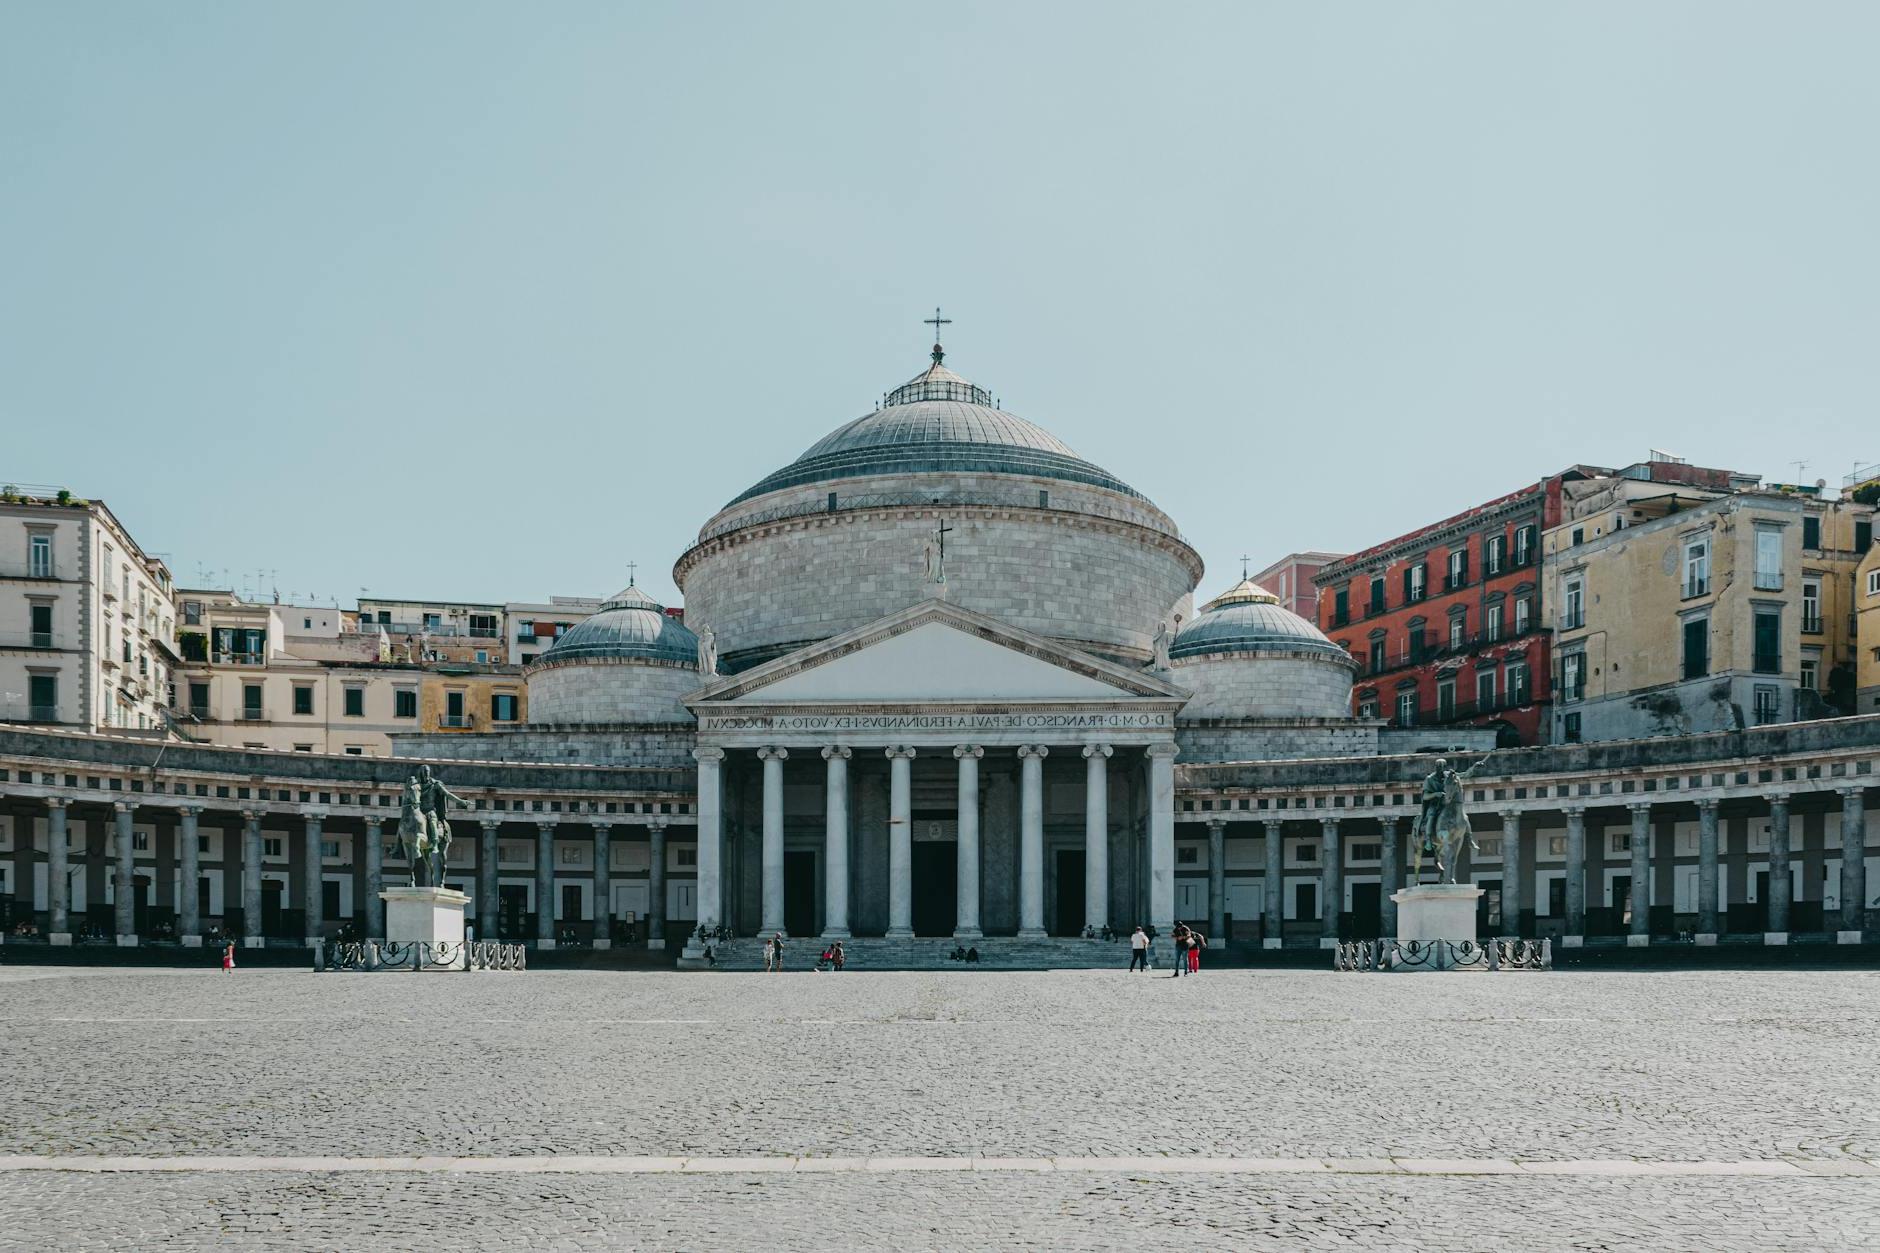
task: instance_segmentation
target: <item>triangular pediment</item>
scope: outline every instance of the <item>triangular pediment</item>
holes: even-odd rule
[[[1120,700],[1186,700],[1187,693],[1150,673],[1109,662],[985,616],[937,600],[924,603],[705,687],[687,699],[687,705],[922,705],[985,702],[1114,703]]]

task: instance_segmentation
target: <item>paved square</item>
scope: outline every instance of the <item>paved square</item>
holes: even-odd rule
[[[1223,971],[1184,981],[1110,973],[688,975],[537,972],[519,976],[54,971],[0,970],[0,1244],[21,1247],[441,1247],[825,1248],[891,1244],[898,1247],[1196,1248],[1280,1237],[1323,1247],[1850,1248],[1880,1243],[1880,1085],[1875,1080],[1880,974],[1835,972],[1390,977]]]

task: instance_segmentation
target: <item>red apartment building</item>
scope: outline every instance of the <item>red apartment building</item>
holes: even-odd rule
[[[1252,576],[1254,582],[1279,598],[1282,607],[1310,622],[1319,622],[1319,588],[1314,581],[1318,573],[1328,564],[1342,559],[1346,554],[1316,551],[1306,551],[1289,554]]]
[[[1318,574],[1320,628],[1358,660],[1361,668],[1353,689],[1354,713],[1387,718],[1395,726],[1463,724],[1494,727],[1503,746],[1542,744],[1549,722],[1551,656],[1540,610],[1540,533],[1561,519],[1562,484],[1612,472],[1578,465],[1519,490],[1325,566]]]

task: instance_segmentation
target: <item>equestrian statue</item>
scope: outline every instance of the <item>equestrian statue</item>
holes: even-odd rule
[[[1434,855],[1439,873],[1438,883],[1455,884],[1461,853],[1465,842],[1471,850],[1478,851],[1463,798],[1463,781],[1471,778],[1486,760],[1485,756],[1468,769],[1459,773],[1451,769],[1447,759],[1438,759],[1433,772],[1424,779],[1421,791],[1421,810],[1412,829],[1413,843],[1412,883],[1419,879],[1421,863],[1425,855]]]

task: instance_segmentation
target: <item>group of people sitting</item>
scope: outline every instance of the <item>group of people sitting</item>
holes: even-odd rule
[[[970,964],[978,964],[980,959],[976,945],[970,948],[957,944],[955,948],[948,956],[948,960]]]

